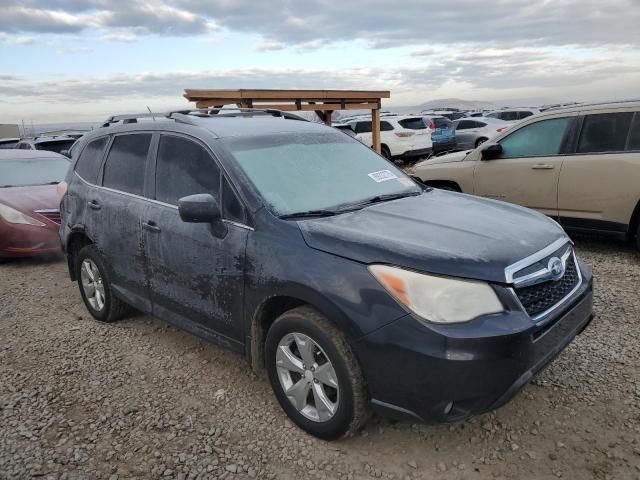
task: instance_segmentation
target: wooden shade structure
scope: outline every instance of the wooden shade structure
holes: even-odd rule
[[[187,100],[195,102],[197,108],[221,108],[227,105],[234,105],[240,108],[251,108],[274,109],[293,112],[298,111],[315,111],[325,124],[331,125],[332,113],[337,110],[371,110],[372,118],[372,147],[380,154],[380,120],[381,98],[390,98],[390,91],[334,90],[278,90],[264,89],[252,90],[248,89],[230,90],[208,90],[186,89],[184,95]]]

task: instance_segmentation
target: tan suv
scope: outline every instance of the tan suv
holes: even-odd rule
[[[429,185],[511,202],[535,209],[555,219],[568,230],[605,233],[635,238],[640,249],[640,100],[615,103],[581,105],[551,110],[528,118],[473,150],[455,153],[427,160],[416,165],[411,173]]]

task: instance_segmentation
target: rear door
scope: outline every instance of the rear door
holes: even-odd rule
[[[633,212],[640,199],[640,112],[626,111],[617,111],[606,113],[587,113],[581,120],[580,132],[577,138],[574,155],[566,157],[560,174],[558,198],[560,220],[563,226],[596,230],[626,232]]]
[[[554,218],[558,216],[558,181],[570,130],[571,116],[543,120],[525,125],[502,138],[499,142],[502,146],[503,152],[498,159],[486,160],[479,160],[474,171],[474,192],[478,195],[501,200],[535,209]]]
[[[142,221],[144,243],[146,248],[154,313],[160,317],[181,322],[183,327],[190,330],[205,330],[210,337],[215,332],[215,340],[232,348],[241,348],[243,335],[242,324],[242,313],[244,286],[245,247],[248,234],[252,229],[246,225],[246,213],[234,190],[207,147],[193,138],[175,133],[165,133],[160,136],[155,165],[155,200]],[[224,232],[204,223],[186,223],[181,220],[177,207],[179,199],[186,195],[209,193],[219,202],[223,216]]]
[[[145,260],[142,244],[141,219],[148,204],[145,195],[148,187],[146,183],[149,152],[153,135],[149,132],[117,134],[112,139],[101,174],[101,183],[103,188],[92,188],[87,199],[89,211],[96,217],[95,226],[95,242],[102,253],[109,269],[114,286],[128,300],[141,308],[148,307],[146,299],[148,295]]]
[[[457,122],[455,129],[455,134],[458,148],[464,149],[475,148],[475,140],[477,135],[479,123],[473,120],[462,119]]]

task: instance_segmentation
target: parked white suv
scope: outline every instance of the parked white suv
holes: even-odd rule
[[[431,137],[432,129],[428,128],[420,130],[404,127],[403,123],[414,121],[423,121],[422,115],[404,115],[382,114],[380,122],[381,136],[381,154],[389,159],[400,159],[410,162],[416,161],[420,158],[430,156],[433,150],[433,145]],[[355,137],[363,143],[369,146],[373,145],[371,128],[372,124],[370,115],[364,116],[349,117],[334,126],[343,129],[347,126],[355,133]]]

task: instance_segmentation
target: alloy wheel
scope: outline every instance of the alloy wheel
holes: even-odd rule
[[[318,343],[308,336],[300,333],[291,333],[284,336],[279,343],[276,355],[276,366],[280,384],[285,394],[296,410],[306,418],[316,422],[325,422],[331,419],[338,410],[339,400],[339,389],[336,372],[330,360]]]
[[[98,312],[104,308],[105,302],[105,290],[102,277],[98,268],[94,262],[91,259],[87,258],[82,262],[81,271],[81,280],[82,286],[86,299],[94,310]]]

